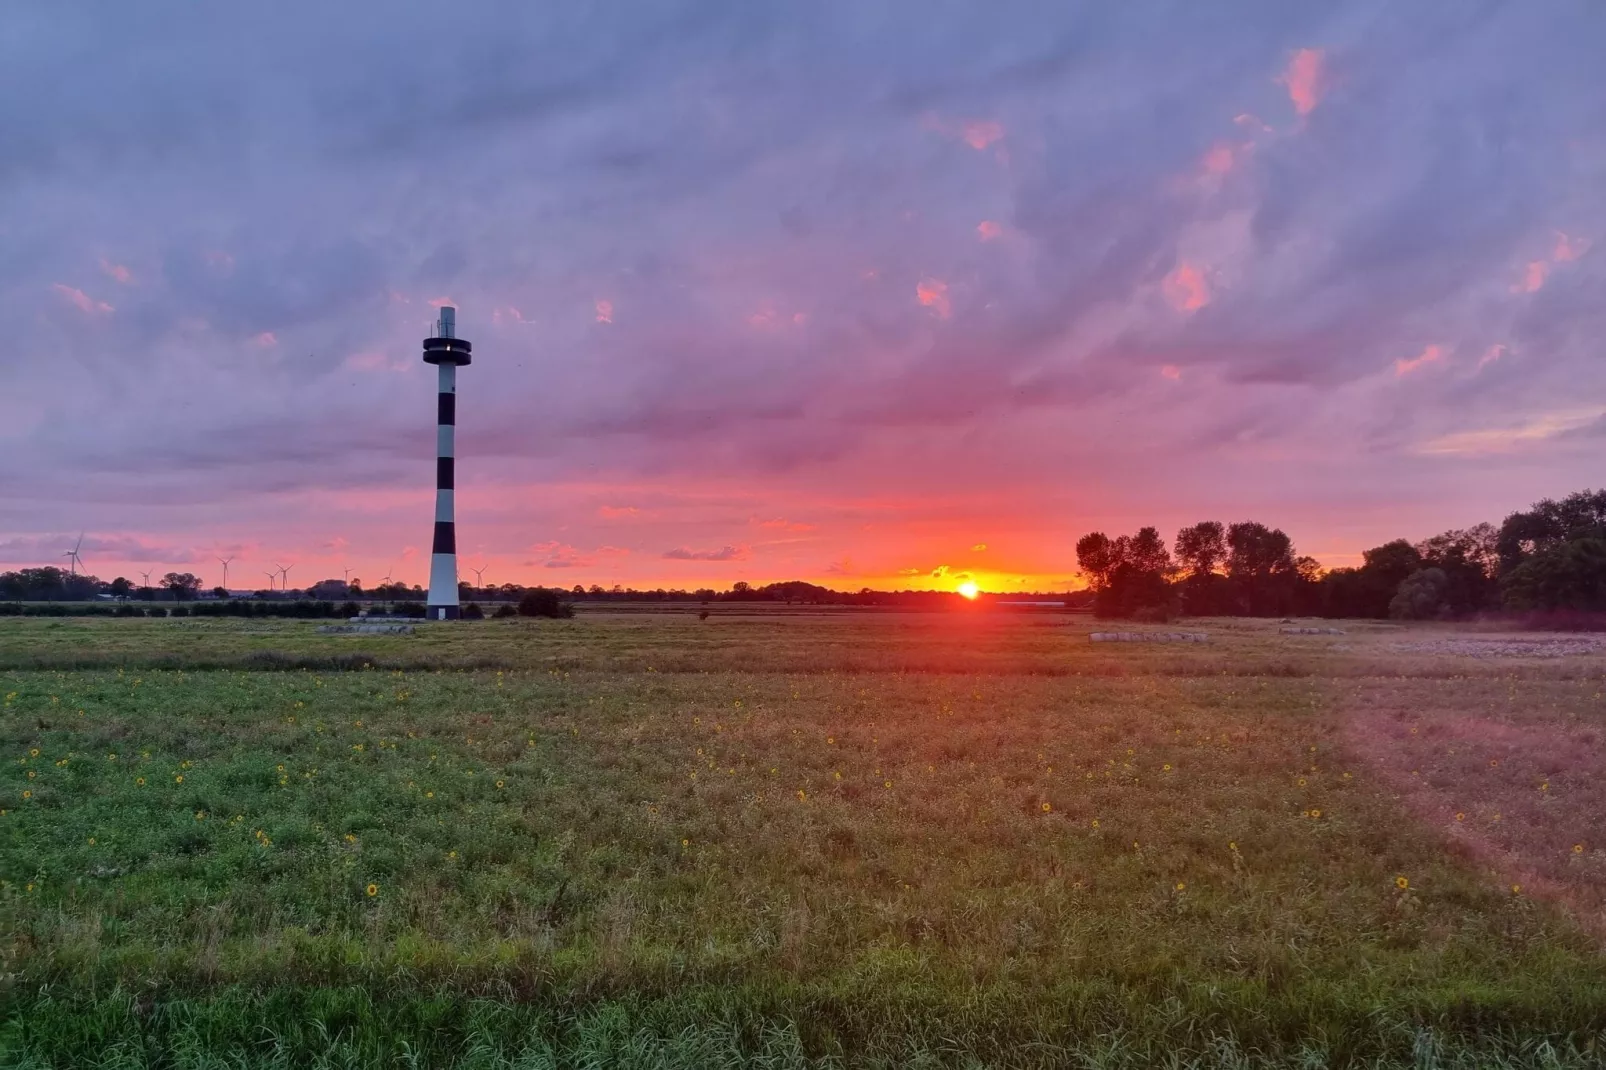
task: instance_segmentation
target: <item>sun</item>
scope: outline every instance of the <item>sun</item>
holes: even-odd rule
[[[956,589],[959,594],[968,599],[974,600],[978,596],[979,590],[976,582],[967,580],[959,584]]]

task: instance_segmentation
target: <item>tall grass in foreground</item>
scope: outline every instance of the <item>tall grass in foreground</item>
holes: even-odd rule
[[[1102,676],[770,670],[762,646],[743,671],[578,670],[446,672],[0,671],[0,1066],[558,1066],[1594,1066],[1606,1045],[1606,967],[1596,942],[1547,898],[1522,890],[1396,800],[1394,777],[1347,729],[1357,704],[1440,750],[1484,737],[1443,734],[1442,719],[1564,723],[1572,741],[1601,718],[1600,681],[1576,670],[1463,679],[1443,662],[1411,681],[1138,673]],[[1422,771],[1482,769],[1485,795],[1515,774],[1514,756],[1424,752]],[[1553,881],[1599,880],[1601,845],[1583,842],[1546,870]],[[1599,802],[1561,775],[1546,782],[1546,814]],[[830,619],[789,635],[823,651],[843,640]],[[897,640],[934,659],[946,634]],[[989,659],[1014,659],[1004,632],[988,632]],[[1477,822],[1500,816],[1494,805],[1466,809]],[[1046,641],[1023,625],[1021,649]]]

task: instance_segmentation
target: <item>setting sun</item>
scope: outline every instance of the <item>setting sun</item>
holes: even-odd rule
[[[959,584],[956,589],[959,594],[968,599],[975,599],[979,592],[979,588],[975,582],[967,580]]]

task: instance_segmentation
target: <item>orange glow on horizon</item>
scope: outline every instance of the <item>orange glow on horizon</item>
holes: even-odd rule
[[[979,595],[979,586],[973,581],[968,580],[959,584],[956,589],[957,593],[968,599],[973,600]]]

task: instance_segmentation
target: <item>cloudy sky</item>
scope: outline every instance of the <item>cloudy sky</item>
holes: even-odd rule
[[[1606,8],[1595,1],[1415,3],[733,2],[200,4],[86,5],[30,0],[8,7],[0,74],[0,569],[54,562],[83,529],[85,566],[101,576],[179,569],[260,586],[270,562],[293,563],[293,584],[343,573],[426,582],[433,493],[434,371],[419,358],[437,304],[453,302],[476,359],[459,377],[459,554],[491,582],[695,586],[803,578],[838,586],[950,586],[968,572],[993,589],[1064,587],[1081,532],[1252,518],[1285,528],[1300,551],[1342,565],[1376,542],[1471,524],[1601,480],[1606,408]]]

